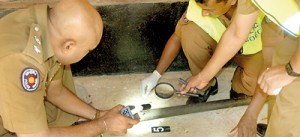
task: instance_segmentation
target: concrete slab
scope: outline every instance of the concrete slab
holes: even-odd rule
[[[171,117],[141,122],[137,125],[130,129],[125,137],[225,137],[230,130],[236,125],[246,109],[246,105],[241,107],[237,107],[190,114]],[[174,96],[169,99],[160,99],[153,93],[146,99],[141,98],[139,90],[140,81],[151,74],[127,74],[125,75],[107,75],[83,77],[75,77],[75,83],[86,88],[91,95],[92,99],[92,105],[100,109],[109,109],[118,104],[127,105],[137,105],[149,103],[152,105],[152,108],[162,108],[172,106],[184,105],[188,97],[178,96]],[[208,101],[210,101],[229,98],[230,82],[234,69],[233,67],[229,67],[222,70],[218,76],[219,88],[219,93],[214,96],[211,96]],[[160,81],[169,82],[173,84],[177,88],[179,88],[178,82],[178,78],[186,78],[190,76],[189,71],[179,71],[177,72],[169,72],[165,73]],[[152,133],[150,128],[156,126],[170,126],[171,132],[161,133]],[[266,123],[267,111],[267,105],[265,105],[258,119],[258,122]],[[107,134],[104,134],[104,137],[111,137]]]

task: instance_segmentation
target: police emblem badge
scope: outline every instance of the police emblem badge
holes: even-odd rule
[[[30,68],[26,68],[22,71],[21,78],[21,82],[22,86],[25,90],[25,91],[29,92],[33,92],[34,91],[39,87],[40,81],[40,77],[39,73],[36,69]]]

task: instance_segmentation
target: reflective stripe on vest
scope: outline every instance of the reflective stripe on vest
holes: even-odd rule
[[[295,0],[252,0],[253,3],[263,12],[264,12],[267,17],[273,22],[278,25],[287,32],[293,36],[298,37],[299,37],[300,33],[300,8],[296,2]]]
[[[222,24],[218,18],[216,18],[208,16],[202,16],[202,8],[197,4],[195,0],[190,0],[189,3],[186,16],[189,20],[194,22],[206,32],[217,42],[221,39],[222,35],[226,29],[226,27]],[[241,54],[245,55],[254,54],[262,50],[261,33],[262,28],[261,27],[261,23],[264,16],[262,13],[261,13],[250,33],[247,40],[240,51]]]

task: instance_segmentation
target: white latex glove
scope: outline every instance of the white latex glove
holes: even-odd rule
[[[156,71],[153,71],[152,75],[151,75],[148,77],[142,80],[140,87],[140,91],[142,96],[145,98],[147,98],[150,94],[152,90],[156,85],[158,81],[161,77],[161,75],[157,72],[159,71],[154,70]]]

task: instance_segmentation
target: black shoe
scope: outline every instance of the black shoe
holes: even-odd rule
[[[259,123],[261,124],[257,124],[257,133],[260,137],[264,137],[267,129],[267,124],[265,124]]]
[[[199,97],[189,97],[186,103],[187,105],[190,104],[194,104],[204,102],[206,102],[210,95],[214,95],[218,93],[218,85],[217,78],[213,78],[215,79],[215,84],[211,86],[205,91],[204,95],[199,95]]]
[[[244,99],[248,97],[248,96],[242,93],[238,93],[231,88],[230,93],[230,99],[234,99],[235,100],[240,99]]]

